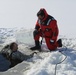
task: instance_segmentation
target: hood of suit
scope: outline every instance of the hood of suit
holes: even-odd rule
[[[43,8],[41,8],[38,13],[41,12],[43,12],[44,16],[44,17],[42,21],[46,20],[46,19],[48,15],[47,11]]]

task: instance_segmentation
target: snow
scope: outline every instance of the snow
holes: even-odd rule
[[[30,59],[29,58],[26,62],[25,60],[21,63],[10,69],[8,69],[8,65],[11,64],[7,61],[1,56],[0,57],[0,75],[76,75],[76,41],[75,43],[76,39],[76,38],[67,38],[66,36],[60,35],[59,34],[59,38],[61,38],[63,42],[63,46],[64,44],[63,48],[58,49],[58,51],[46,52],[48,50],[45,43],[45,40],[43,40],[43,43],[41,48],[46,51],[39,53],[39,52],[36,54],[34,54],[34,57]],[[7,29],[9,28],[2,29],[1,27],[0,32],[1,30],[0,34],[1,36],[2,34],[2,38],[0,35],[0,51],[6,44],[13,42],[13,41],[18,43],[19,51],[20,51],[25,54],[30,54],[33,52],[31,51],[26,47],[29,47],[34,46],[34,42],[32,33],[33,31],[33,29],[28,30],[24,29]],[[1,71],[1,67],[2,68],[6,69],[3,71]],[[1,63],[2,64],[4,64],[3,68],[2,66]]]

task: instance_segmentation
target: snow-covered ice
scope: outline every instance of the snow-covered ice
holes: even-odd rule
[[[2,65],[1,65],[2,63],[6,66],[2,67],[5,68],[6,71],[2,72],[0,71],[0,75],[76,75],[76,38],[68,38],[64,36],[59,36],[59,38],[62,38],[63,43],[64,47],[63,47],[61,52],[57,51],[51,52],[44,52],[36,54],[34,54],[34,57],[30,59],[26,60],[28,61],[23,61],[23,62],[10,69],[8,69],[8,65],[10,64],[8,61],[0,62],[0,68],[1,70]],[[26,47],[30,47],[34,45],[34,42],[32,34],[33,30],[33,29],[28,30],[24,29],[0,29],[0,42],[1,40],[0,45],[0,51],[3,47],[3,46],[14,41],[18,43],[19,51],[20,51],[25,54],[28,54],[26,53],[30,54],[31,51]],[[42,49],[47,50],[48,50],[44,43],[44,40],[43,42]],[[0,56],[0,61],[4,60],[4,57],[2,60],[2,56]],[[9,70],[6,70],[7,69]]]

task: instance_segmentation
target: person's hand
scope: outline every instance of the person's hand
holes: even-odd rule
[[[34,52],[29,56],[33,57],[35,53],[36,55],[37,53],[37,52]]]

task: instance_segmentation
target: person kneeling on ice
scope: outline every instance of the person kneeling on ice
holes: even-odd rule
[[[18,50],[18,44],[14,42],[9,45],[5,46],[5,48],[3,48],[3,50],[1,52],[3,56],[11,62],[10,68],[13,67],[19,63],[20,63],[24,60],[25,60],[29,59],[33,57],[34,53],[33,53],[29,55],[25,55],[23,54],[19,51]]]
[[[54,17],[53,17],[49,15],[48,14],[44,8],[42,8],[38,11],[37,15],[38,19],[36,24],[35,29],[33,33],[35,42],[35,46],[30,48],[32,50],[36,50],[36,49],[40,51],[41,50],[41,46],[39,40],[40,36],[43,38],[45,38],[46,44],[48,48],[50,51],[58,49],[56,48],[58,47],[62,47],[62,40],[61,39],[57,40],[58,34],[59,34],[59,30],[57,24],[57,22]]]

